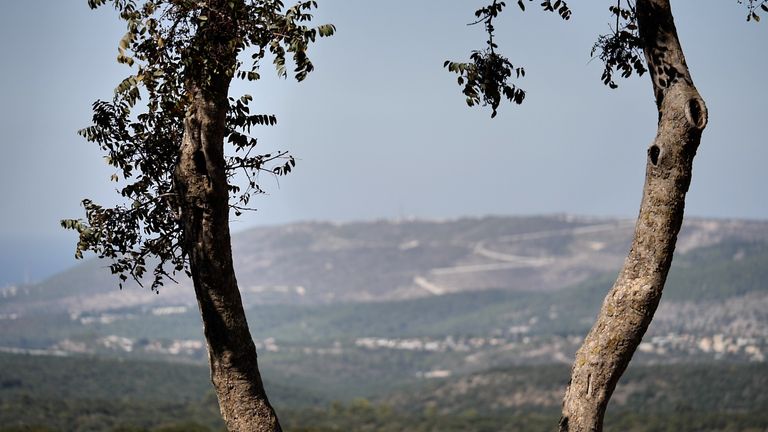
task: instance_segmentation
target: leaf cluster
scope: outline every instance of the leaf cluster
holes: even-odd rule
[[[483,24],[488,35],[485,49],[471,51],[469,62],[456,62],[448,60],[444,62],[444,66],[450,72],[458,74],[457,83],[462,87],[462,92],[466,97],[467,106],[484,105],[490,105],[492,110],[491,119],[496,116],[502,97],[517,104],[521,104],[525,98],[526,92],[510,81],[513,77],[517,79],[525,76],[525,71],[523,67],[515,67],[508,58],[495,52],[498,46],[494,40],[495,34],[494,20],[500,15],[506,6],[506,2],[494,0],[491,4],[476,10],[475,14],[476,20],[468,25]],[[561,0],[552,1],[546,0],[540,4],[544,11],[557,13],[564,20],[570,19],[572,13],[566,2]],[[517,4],[520,10],[525,11],[525,0],[518,0]]]
[[[188,270],[188,261],[182,245],[179,200],[173,178],[183,134],[183,123],[189,103],[189,88],[195,87],[206,91],[235,77],[252,81],[259,78],[258,69],[261,61],[269,54],[279,76],[287,78],[286,63],[289,58],[294,64],[294,77],[301,82],[314,68],[307,54],[309,46],[319,36],[331,36],[335,31],[333,24],[310,28],[311,10],[317,7],[316,1],[304,1],[287,8],[278,0],[87,0],[92,9],[110,2],[126,25],[127,31],[118,44],[118,62],[134,67],[135,72],[120,82],[111,101],[96,101],[93,105],[92,125],[78,132],[87,140],[96,143],[106,154],[106,162],[116,169],[110,180],[117,182],[123,203],[112,207],[101,206],[88,199],[83,200],[85,219],[62,220],[62,226],[80,233],[75,254],[80,259],[87,250],[112,260],[111,271],[120,276],[121,284],[131,277],[140,284],[150,268],[152,273],[151,289],[157,290],[167,278],[172,280],[176,272]],[[251,95],[238,98],[228,98],[226,138],[234,152],[226,157],[231,207],[238,216],[245,210],[252,196],[263,192],[257,181],[261,171],[276,175],[289,174],[296,160],[283,151],[272,154],[255,154],[257,140],[250,135],[253,127],[276,125],[276,116],[250,113]],[[251,52],[251,63],[245,67],[239,54],[247,50]],[[244,174],[247,183],[243,188],[235,183],[237,173]]]
[[[768,0],[746,0],[747,8],[747,15],[746,19],[749,23],[749,21],[760,22],[760,15],[756,12],[760,11],[763,13],[768,12]],[[738,3],[741,4],[745,3],[745,0],[737,0]]]
[[[525,91],[508,82],[513,75],[517,78],[524,76],[525,72],[524,68],[514,66],[506,57],[499,55],[489,49],[482,51],[473,51],[470,57],[471,62],[461,63],[446,61],[443,65],[450,71],[458,74],[458,84],[464,87],[462,91],[466,98],[467,105],[471,107],[479,104],[490,105],[492,109],[491,119],[495,117],[503,96],[510,101],[521,104],[525,97]]]
[[[600,59],[605,66],[601,76],[603,83],[613,89],[619,87],[614,80],[614,74],[619,72],[622,78],[629,78],[633,72],[641,76],[647,71],[644,58],[641,41],[639,36],[635,6],[633,0],[626,0],[626,7],[621,7],[621,0],[614,6],[610,6],[609,10],[616,20],[615,26],[610,34],[600,35],[591,50],[591,55]]]
[[[63,227],[77,230],[80,235],[75,257],[82,258],[85,251],[91,250],[101,258],[111,258],[110,270],[119,276],[122,284],[130,277],[140,282],[146,273],[149,259],[157,256],[160,260],[153,270],[152,290],[161,286],[162,279],[184,269],[186,260],[181,247],[181,232],[178,222],[178,202],[173,183],[173,172],[178,156],[178,148],[182,135],[183,110],[179,96],[156,92],[153,104],[140,114],[133,116],[132,111],[139,96],[139,91],[132,78],[120,84],[112,101],[98,101],[93,104],[93,125],[80,130],[78,134],[95,143],[106,153],[105,159],[116,171],[111,177],[112,181],[120,183],[118,191],[125,203],[106,208],[87,199],[82,202],[86,215],[85,221],[75,220],[62,221]]]
[[[572,10],[568,6],[566,2],[561,0],[557,0],[553,2],[549,0],[546,0],[541,3],[541,5],[544,11],[552,12],[556,12],[561,18],[565,20],[569,20],[572,14]],[[518,5],[524,10],[523,2],[522,0],[518,0]]]

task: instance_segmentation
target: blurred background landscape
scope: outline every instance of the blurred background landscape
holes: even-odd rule
[[[249,229],[235,236],[236,269],[269,393],[289,430],[550,430],[557,420],[571,361],[621,263],[634,229],[630,220],[559,216],[466,218],[440,221],[399,220],[351,223],[306,223]],[[7,286],[0,293],[0,425],[5,428],[39,425],[52,430],[216,430],[222,427],[208,379],[202,327],[189,280],[163,288],[156,294],[133,284],[118,291],[103,262],[91,260],[37,284]],[[683,229],[662,305],[609,406],[608,430],[764,430],[768,425],[768,364],[768,222],[689,218]]]
[[[627,253],[640,198],[647,148],[656,133],[657,113],[647,76],[619,82],[619,90],[609,91],[599,79],[603,67],[588,54],[598,35],[607,31],[612,2],[579,2],[569,23],[536,10],[510,11],[498,23],[496,41],[514,63],[527,69],[519,85],[528,92],[523,106],[503,106],[493,121],[488,110],[467,108],[453,75],[441,68],[445,60],[464,60],[486,40],[482,28],[466,25],[484,1],[442,3],[399,0],[358,2],[320,1],[316,23],[334,22],[339,32],[310,51],[316,70],[303,84],[277,79],[266,65],[260,82],[234,82],[231,95],[254,94],[254,111],[277,114],[279,125],[254,131],[262,152],[289,150],[298,162],[294,172],[278,181],[268,175],[258,180],[267,194],[251,203],[260,210],[232,219],[235,265],[268,393],[287,431],[551,431],[556,425],[573,355],[590,326]],[[59,228],[60,219],[83,217],[82,198],[110,206],[119,201],[100,150],[75,134],[90,123],[94,99],[111,99],[115,86],[132,71],[114,60],[125,28],[108,6],[91,12],[85,0],[4,2],[0,22],[0,144],[0,431],[220,431],[223,427],[209,379],[202,328],[190,281],[183,278],[155,293],[131,283],[120,291],[106,261],[73,259],[75,236]],[[676,1],[673,10],[691,71],[711,117],[699,149],[674,262],[659,310],[607,409],[608,431],[768,431],[768,213],[765,126],[766,23],[746,23],[743,3]]]

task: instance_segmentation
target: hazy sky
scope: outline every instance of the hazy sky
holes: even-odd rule
[[[479,1],[323,0],[317,13],[318,23],[333,22],[339,33],[316,44],[311,55],[317,70],[302,84],[274,79],[269,63],[262,67],[263,82],[235,84],[233,94],[252,93],[261,112],[278,114],[278,126],[255,131],[265,152],[287,148],[299,159],[296,171],[278,182],[265,175],[262,186],[271,193],[256,200],[259,212],[232,221],[234,230],[301,220],[352,220],[401,217],[439,218],[493,214],[569,213],[629,217],[636,215],[642,187],[646,148],[656,133],[656,113],[648,77],[632,78],[613,92],[600,83],[601,63],[590,59],[589,51],[598,34],[609,30],[608,1],[571,2],[575,14],[568,23],[537,9],[536,1],[522,14],[511,0],[508,12],[498,21],[499,44],[515,65],[525,66],[528,75],[518,84],[529,93],[523,106],[504,105],[492,121],[489,109],[467,108],[454,77],[442,68],[444,59],[465,60],[472,49],[482,48],[486,37],[481,26],[468,27]],[[126,29],[109,7],[91,12],[85,0],[3,1],[0,16],[0,125],[3,154],[0,160],[0,286],[25,277],[36,278],[69,264],[74,236],[59,229],[60,218],[83,216],[79,201],[86,196],[108,204],[116,199],[109,169],[96,148],[76,135],[76,130],[89,124],[91,103],[98,98],[109,98],[115,85],[131,71],[115,62],[117,42]],[[768,24],[745,23],[745,8],[734,0],[678,0],[673,2],[677,26],[693,77],[708,106],[711,117],[696,160],[687,206],[687,215],[760,219],[768,217],[766,117]]]

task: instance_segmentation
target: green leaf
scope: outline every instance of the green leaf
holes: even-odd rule
[[[102,5],[107,1],[105,0],[88,0],[88,4],[91,9],[95,9],[98,7]]]
[[[330,24],[324,24],[326,25],[321,25],[317,27],[318,32],[321,37],[328,37],[333,35],[336,31],[336,29],[334,25]]]

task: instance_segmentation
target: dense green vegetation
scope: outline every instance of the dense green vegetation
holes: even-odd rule
[[[125,432],[218,431],[222,428],[215,401],[207,380],[207,368],[195,365],[111,360],[83,357],[46,357],[1,354],[0,359],[0,431],[118,431]],[[433,381],[414,381],[393,392],[386,392],[372,399],[350,399],[336,403],[328,399],[308,397],[304,389],[282,387],[267,383],[288,431],[302,432],[355,431],[548,431],[557,420],[561,392],[569,370],[564,364],[496,369],[465,377]],[[607,431],[756,431],[768,428],[768,366],[752,364],[711,364],[631,366],[617,391],[609,411]],[[514,391],[525,395],[530,401],[505,406],[503,401]],[[482,384],[466,387],[467,381]]]
[[[729,241],[713,246],[696,249],[687,254],[682,254],[676,258],[671,270],[664,295],[665,300],[674,301],[721,300],[755,291],[768,291],[768,242],[741,242]]]
[[[768,412],[768,394],[764,390],[768,385],[768,365],[735,363],[701,363],[695,364],[644,365],[631,364],[617,387],[609,407],[609,412],[655,414],[695,411],[722,412],[747,412],[761,410]],[[388,395],[381,401],[399,410],[416,413],[428,407],[439,414],[470,412],[489,415],[500,412],[511,412],[522,414],[559,408],[562,394],[568,380],[570,368],[566,365],[542,365],[500,368],[450,379],[430,382]]]
[[[480,415],[472,411],[454,415],[434,415],[429,412],[418,414],[404,414],[392,411],[384,407],[368,406],[364,402],[325,411],[304,411],[286,421],[288,431],[297,432],[374,431],[381,432],[444,432],[550,432],[557,423],[560,413],[554,409],[547,413]],[[630,412],[610,413],[606,416],[605,431],[612,432],[762,432],[768,424],[768,415],[763,411],[740,413],[718,413],[694,411],[668,413],[639,414]]]
[[[280,349],[260,353],[267,388],[289,431],[549,431],[557,419],[562,392],[568,377],[567,365],[514,365],[519,352],[485,349],[481,362],[467,362],[472,352],[368,349],[354,345],[358,337],[435,339],[501,336],[511,326],[527,324],[532,342],[519,349],[533,350],[542,341],[584,335],[615,276],[608,274],[556,292],[517,292],[497,290],[452,294],[406,301],[311,306],[289,305],[256,306],[248,311],[255,339],[275,338]],[[222,428],[203,355],[175,357],[141,350],[148,340],[200,339],[201,325],[196,311],[158,317],[139,307],[112,310],[108,313],[122,317],[113,322],[84,324],[64,313],[6,318],[0,326],[0,345],[27,348],[47,348],[64,339],[91,344],[92,357],[55,357],[0,354],[0,431],[209,431],[218,431]],[[760,364],[718,363],[649,365],[634,361],[613,397],[606,425],[609,431],[754,431],[768,429],[768,367]],[[768,243],[731,241],[678,255],[673,267],[663,301],[701,301],[711,304],[768,290]],[[120,335],[137,341],[133,351],[118,351],[92,342],[105,335]],[[418,374],[435,369],[450,369],[454,375],[446,379],[422,379]]]
[[[62,430],[91,431],[113,430],[123,427],[140,428],[163,427],[183,423],[194,423],[206,428],[220,428],[214,398],[210,392],[205,368],[191,365],[110,360],[82,357],[51,357],[1,354],[0,359],[0,426],[10,430],[38,430],[30,427],[46,427],[39,430]]]

